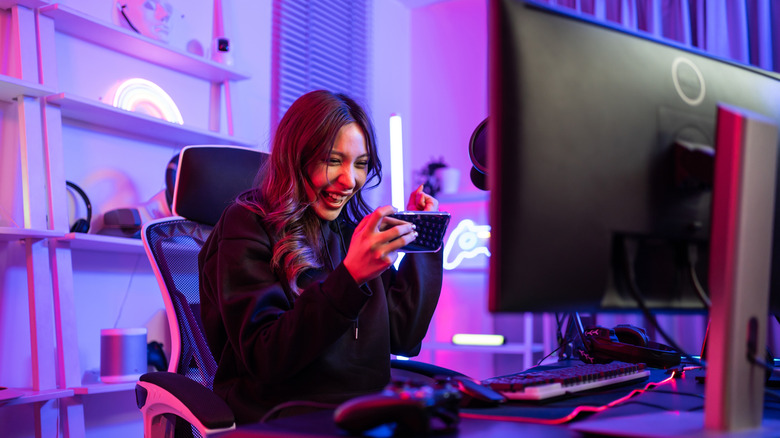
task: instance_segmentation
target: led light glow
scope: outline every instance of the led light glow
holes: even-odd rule
[[[137,112],[178,124],[183,125],[183,120],[180,111],[173,100],[162,88],[150,81],[140,78],[133,78],[125,81],[118,86],[114,95],[113,102],[113,106],[124,110]]]
[[[503,335],[489,334],[455,334],[452,338],[452,343],[456,345],[494,346],[499,346],[505,344],[505,339]]]
[[[402,140],[402,121],[400,115],[392,114],[389,119],[390,150],[391,176],[391,203],[399,211],[404,210],[405,206],[404,187],[403,143]],[[394,264],[397,270],[404,255],[404,254],[400,253]]]
[[[443,264],[445,269],[450,270],[457,268],[465,259],[477,257],[478,255],[483,254],[489,258],[490,252],[487,246],[490,236],[490,225],[477,225],[472,221],[468,219],[463,219],[451,233],[446,242],[443,255],[444,260]]]
[[[391,179],[391,201],[393,206],[399,210],[403,210],[405,206],[404,185],[403,143],[402,140],[402,121],[400,115],[394,114],[389,117],[390,137]]]

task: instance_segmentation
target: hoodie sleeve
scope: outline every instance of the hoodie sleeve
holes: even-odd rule
[[[442,286],[443,268],[443,250],[436,253],[412,253],[406,254],[397,272],[392,268],[383,274],[390,318],[391,344],[392,353],[409,357],[419,354],[422,341],[426,334],[439,299]]]
[[[272,242],[258,215],[238,205],[233,205],[226,210],[200,254],[202,317],[209,344],[218,363],[228,354],[237,355],[234,359],[256,379],[261,382],[269,382],[273,379],[282,379],[295,374],[322,355],[324,351],[353,326],[369,295],[359,287],[342,264],[320,281],[313,281],[297,298],[285,283],[273,273],[271,268]]]

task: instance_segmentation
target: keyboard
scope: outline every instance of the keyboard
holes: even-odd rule
[[[645,364],[635,364],[620,362],[613,362],[606,364],[577,364],[569,366],[544,370],[518,373],[486,379],[482,383],[511,400],[529,400],[538,401],[577,393],[589,390],[647,379],[651,373],[646,368]]]

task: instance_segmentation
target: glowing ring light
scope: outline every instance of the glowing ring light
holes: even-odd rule
[[[119,85],[114,95],[113,106],[119,108],[130,111],[138,112],[174,123],[183,125],[183,119],[179,110],[172,98],[160,87],[152,82],[141,78],[134,78],[125,81]]]

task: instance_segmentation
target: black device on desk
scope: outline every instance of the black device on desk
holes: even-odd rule
[[[456,430],[459,422],[458,407],[460,400],[460,391],[447,379],[437,381],[433,386],[409,380],[394,380],[381,393],[362,396],[343,403],[334,411],[334,422],[341,428],[352,433],[361,433],[385,425],[397,428],[394,432],[400,434],[422,434],[446,432]]]
[[[394,359],[392,362],[393,380],[381,393],[362,396],[343,403],[334,411],[334,421],[337,426],[352,433],[361,433],[380,427],[389,427],[394,434],[425,434],[438,433],[456,430],[459,422],[458,412],[460,407],[482,407],[495,406],[505,401],[505,397],[480,383],[459,372],[431,364],[415,361]]]

